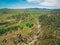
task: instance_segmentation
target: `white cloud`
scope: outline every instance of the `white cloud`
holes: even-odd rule
[[[45,0],[45,1],[41,3],[41,5],[48,6],[60,6],[60,0]]]
[[[31,3],[32,1],[33,3],[36,2],[41,6],[49,7],[60,8],[60,0],[26,0]]]
[[[39,0],[37,0],[26,0],[29,2],[35,2]]]

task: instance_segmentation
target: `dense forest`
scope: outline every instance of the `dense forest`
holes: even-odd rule
[[[60,9],[0,9],[0,45],[60,45]]]

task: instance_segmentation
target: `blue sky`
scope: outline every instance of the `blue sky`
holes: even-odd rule
[[[45,8],[56,9],[60,9],[60,0],[0,0],[0,8],[12,8],[14,9],[23,8],[21,9],[26,8]]]

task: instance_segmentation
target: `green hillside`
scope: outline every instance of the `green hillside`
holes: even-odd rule
[[[0,45],[60,45],[60,10],[56,9],[57,10],[49,10],[51,9],[47,10],[49,9],[45,10],[31,9],[0,9]]]

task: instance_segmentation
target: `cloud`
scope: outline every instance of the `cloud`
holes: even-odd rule
[[[60,0],[27,0],[27,2],[32,3],[30,2],[34,3],[34,2],[39,4],[40,6],[47,7],[59,8],[60,8]]]
[[[41,5],[48,6],[59,6],[60,4],[60,0],[45,0],[45,1],[41,3]]]
[[[43,1],[44,0],[27,0],[27,2],[32,3],[30,2],[35,3],[39,3]]]
[[[27,2],[38,2],[40,0],[27,0]]]

